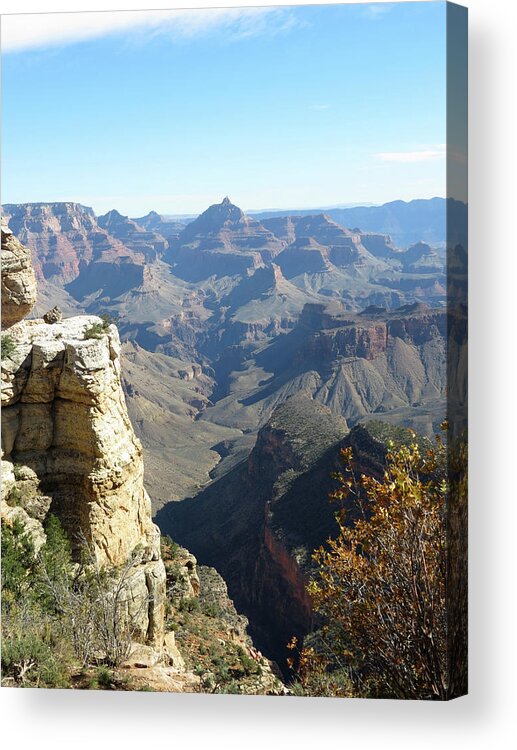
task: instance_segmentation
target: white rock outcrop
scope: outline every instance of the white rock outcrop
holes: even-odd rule
[[[32,265],[30,250],[22,245],[13,235],[3,217],[1,223],[1,323],[2,329],[7,328],[26,317],[36,302],[36,280]]]
[[[42,524],[48,512],[54,513],[60,520],[79,556],[81,547],[86,542],[99,565],[114,569],[127,567],[128,560],[136,560],[127,574],[126,609],[135,629],[135,636],[161,649],[163,642],[165,591],[165,570],[160,551],[160,532],[152,521],[150,500],[144,487],[142,449],[129,420],[120,379],[120,343],[117,328],[94,316],[74,317],[49,324],[43,320],[18,320],[21,309],[30,310],[35,300],[31,283],[26,283],[26,296],[2,298],[2,316],[7,316],[9,345],[3,349],[1,368],[2,392],[2,518],[7,524],[20,517],[40,546],[45,540]],[[14,289],[9,247],[19,243],[2,228],[2,296],[5,288]]]

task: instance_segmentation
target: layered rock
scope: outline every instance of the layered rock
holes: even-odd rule
[[[441,258],[437,251],[427,244],[423,242],[418,242],[407,249],[404,253],[399,256],[402,261],[405,271],[412,273],[435,273],[440,271],[445,274],[445,252]]]
[[[390,339],[398,338],[411,345],[419,346],[438,337],[445,341],[447,320],[444,310],[430,308],[420,302],[415,304],[402,306],[391,312],[379,307],[371,306],[357,315],[352,315],[345,312],[337,306],[312,304],[305,307],[300,318],[300,327],[307,329],[308,335],[297,356],[302,359],[322,357],[326,359],[340,357],[358,357],[371,360],[386,352]]]
[[[158,528],[152,523],[150,501],[143,484],[142,450],[129,421],[120,379],[120,343],[117,328],[92,315],[61,320],[55,315],[51,324],[40,319],[19,321],[9,328],[10,347],[2,358],[2,446],[4,475],[5,521],[9,522],[22,515],[28,526],[41,525],[48,512],[55,513],[68,534],[78,557],[86,543],[98,565],[116,569],[128,566],[126,609],[136,628],[136,634],[159,647],[163,639],[165,572],[160,553]],[[2,234],[2,262],[12,241],[9,235]]]
[[[296,276],[302,273],[320,273],[329,270],[330,266],[327,249],[312,238],[306,237],[300,237],[293,242],[278,256],[277,261],[283,272],[288,278]]]
[[[213,275],[219,277],[246,274],[248,270],[257,268],[273,258],[280,252],[284,244],[256,220],[246,215],[226,197],[221,203],[212,205],[194,221],[187,225],[170,251],[170,259],[174,266],[174,273],[190,281],[199,281]]]
[[[445,310],[416,304],[389,311],[372,305],[360,314],[348,312],[338,301],[327,304],[309,304],[305,306],[298,322],[286,335],[280,336],[255,352],[252,366],[247,359],[243,374],[239,373],[239,386],[248,385],[248,397],[242,398],[241,391],[216,401],[202,418],[223,421],[229,426],[244,426],[251,431],[264,424],[276,406],[297,392],[304,391],[331,409],[333,413],[345,417],[351,426],[372,413],[383,414],[384,420],[412,427],[423,434],[432,435],[445,417],[447,330],[447,314]],[[259,382],[253,379],[253,366],[271,374]],[[229,367],[238,368],[229,360],[233,350],[228,350]]]
[[[111,236],[107,231],[99,226],[92,209],[77,203],[62,202],[54,203],[8,204],[2,207],[11,229],[21,242],[31,249],[34,268],[38,280],[51,279],[65,284],[76,278],[84,267],[94,260],[102,258],[114,260],[119,256],[127,256],[129,252],[120,241]]]
[[[98,217],[98,224],[132,251],[143,254],[147,261],[153,261],[168,248],[168,243],[166,239],[157,232],[140,226],[137,222],[121,214],[115,210],[111,210],[107,214]]]
[[[184,229],[185,224],[174,220],[170,220],[154,211],[151,211],[143,217],[133,218],[133,221],[141,227],[148,231],[156,233],[165,238],[168,242],[177,239],[180,233]]]
[[[281,224],[279,219],[264,220],[265,226],[280,232],[281,236],[291,238],[294,232],[294,238],[278,257],[276,261],[289,278],[305,273],[321,273],[329,270],[332,266],[339,268],[368,267],[372,270],[383,267],[383,262],[370,253],[363,241],[363,235],[358,231],[346,229],[338,224],[325,214],[318,214],[306,216],[290,217],[290,224]]]
[[[2,217],[1,230],[1,319],[2,329],[7,328],[18,322],[28,315],[36,302],[36,282],[34,272],[32,267],[30,250],[22,245],[12,233],[7,224]]]

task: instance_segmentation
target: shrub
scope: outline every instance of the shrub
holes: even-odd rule
[[[106,332],[106,330],[102,324],[103,323],[95,323],[88,327],[84,331],[84,335],[85,339],[100,339]]]
[[[7,604],[11,601],[17,601],[27,592],[29,585],[29,575],[34,566],[34,545],[22,522],[16,519],[11,527],[4,522],[1,526],[1,570],[2,602]]]
[[[102,322],[98,323],[93,323],[90,327],[85,328],[84,333],[85,339],[100,339],[108,330],[110,326],[114,321],[108,314],[104,314],[100,316]]]
[[[14,354],[16,350],[16,346],[13,338],[8,334],[1,336],[0,352],[1,362],[10,357]]]
[[[200,605],[199,601],[196,597],[192,597],[187,599],[182,599],[179,604],[179,612],[187,612],[192,613],[200,611]]]
[[[72,562],[71,545],[58,519],[51,514],[45,526],[47,540],[35,557],[33,544],[22,523],[15,521],[11,527],[2,523],[2,661],[6,680],[19,684],[63,685],[76,667],[105,662],[109,666],[117,666],[128,656],[135,629],[131,619],[138,621],[138,602],[130,597],[129,580],[139,559],[136,553],[120,570],[107,572],[98,565],[87,543],[83,540],[84,558],[82,565]],[[149,599],[143,596],[140,607],[147,609]]]
[[[350,525],[346,525],[345,510],[338,511],[339,536],[314,553],[316,571],[309,586],[315,609],[325,622],[316,641],[301,650],[298,674],[302,686],[321,694],[350,694],[417,699],[446,699],[448,695],[446,591],[447,547],[446,543],[447,453],[443,440],[438,436],[435,447],[422,452],[416,441],[398,448],[389,445],[386,470],[382,479],[364,476],[355,481],[351,449],[342,450],[343,470],[337,476],[339,488],[332,498],[342,502],[353,495],[360,517]],[[295,651],[297,647],[294,639],[290,647]]]
[[[100,688],[105,689],[111,689],[113,685],[113,676],[112,672],[109,668],[105,666],[101,666],[97,671],[97,683]]]
[[[4,681],[12,680],[16,685],[31,687],[67,687],[69,683],[68,675],[64,666],[54,655],[50,646],[36,630],[30,630],[22,634],[18,634],[8,639],[3,639],[1,653],[2,675]]]
[[[18,480],[22,479],[23,475],[23,465],[18,463],[14,463],[13,466],[13,471],[15,479]]]

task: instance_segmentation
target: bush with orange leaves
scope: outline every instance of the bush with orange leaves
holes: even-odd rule
[[[396,447],[389,443],[384,476],[380,479],[369,476],[355,477],[351,447],[342,451],[342,469],[336,476],[340,487],[331,497],[343,505],[337,516],[340,534],[314,553],[315,573],[308,587],[313,599],[314,608],[325,624],[308,639],[298,655],[296,691],[306,694],[446,700],[450,696],[448,627],[446,582],[448,564],[446,503],[448,495],[447,449],[440,435],[426,447],[413,435],[409,444]],[[343,507],[352,505],[359,516],[347,525]],[[466,521],[466,483],[460,501],[465,510],[459,517]],[[289,647],[296,653],[297,645],[294,638]]]

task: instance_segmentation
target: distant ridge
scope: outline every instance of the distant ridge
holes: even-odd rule
[[[405,248],[419,241],[440,245],[446,241],[446,226],[449,225],[449,241],[466,245],[467,227],[467,205],[460,201],[436,197],[431,199],[416,199],[408,202],[397,200],[378,206],[359,206],[348,208],[334,208],[324,209],[324,213],[338,223],[347,228],[390,235],[396,245]],[[306,216],[323,212],[321,208],[317,209],[255,212],[250,212],[257,220],[287,216]]]

